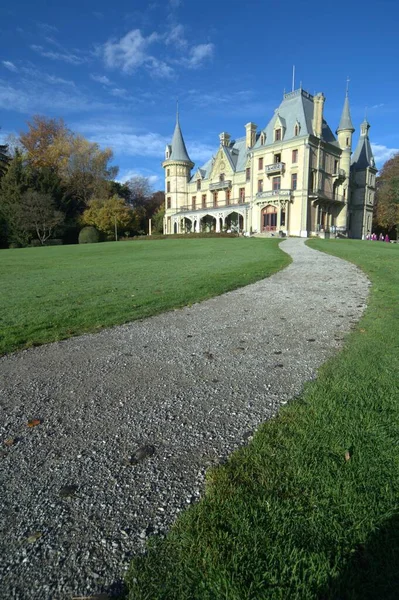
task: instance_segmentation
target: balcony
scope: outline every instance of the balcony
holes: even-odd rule
[[[265,166],[265,171],[266,175],[273,175],[281,173],[283,173],[285,169],[285,163],[281,162],[277,162],[279,163],[273,163]]]
[[[345,170],[340,168],[336,170],[336,172],[332,174],[332,177],[336,179],[338,179],[344,181],[346,177]]]
[[[217,182],[209,184],[209,190],[211,191],[215,191],[222,190],[230,188],[232,183],[231,180],[221,180]]]
[[[280,198],[284,198],[289,199],[292,193],[292,189],[280,189],[278,190],[271,190],[267,191],[259,192],[256,194],[256,198],[259,199],[275,197]]]
[[[223,209],[229,208],[234,209],[234,207],[242,206],[247,203],[246,199],[239,198],[235,198],[228,201],[224,200],[220,200],[216,206],[213,201],[209,201],[204,205],[200,204],[193,208],[192,205],[184,205],[176,209],[176,213],[193,212],[202,212],[210,210],[214,210]]]
[[[341,195],[339,195],[334,192],[326,190],[317,189],[309,192],[309,198],[314,201],[320,201],[327,200],[332,202],[341,203],[345,203],[345,198]]]

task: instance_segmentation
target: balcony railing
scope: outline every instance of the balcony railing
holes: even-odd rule
[[[273,163],[265,166],[265,171],[266,175],[271,175],[279,173],[283,173],[285,169],[285,163],[281,162],[277,162],[279,163]]]
[[[345,202],[345,198],[341,195],[337,194],[334,192],[326,190],[317,189],[309,192],[309,197],[313,200],[327,200],[341,203]]]
[[[230,188],[232,184],[231,180],[224,180],[222,181],[217,181],[219,182],[209,184],[209,190],[213,191],[216,190],[221,190]]]
[[[247,200],[239,198],[241,199],[232,199],[227,202],[224,200],[219,202],[215,205],[212,200],[210,201],[203,205],[203,204],[199,205],[199,204],[194,207],[191,205],[184,205],[176,209],[176,213],[185,212],[189,212],[209,210],[213,210],[221,208],[225,208],[239,206],[245,204]]]
[[[275,197],[284,197],[288,198],[292,195],[292,190],[290,189],[279,189],[277,190],[271,190],[259,192],[255,195],[257,199]]]
[[[346,174],[344,169],[339,168],[339,169],[335,170],[337,171],[331,175],[335,178],[343,180],[346,178]]]

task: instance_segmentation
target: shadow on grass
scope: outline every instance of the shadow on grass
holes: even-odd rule
[[[329,586],[319,594],[319,600],[397,600],[399,596],[399,513],[382,523],[376,532],[369,537],[365,544],[359,544],[355,550],[346,568],[338,578],[331,582]]]

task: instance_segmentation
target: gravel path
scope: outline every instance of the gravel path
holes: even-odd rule
[[[287,239],[281,247],[295,259],[289,267],[270,278],[191,307],[167,313],[149,319],[17,353],[0,359],[0,440],[16,439],[13,445],[1,447],[0,564],[0,597],[9,599],[56,600],[103,591],[115,593],[132,556],[143,548],[147,535],[166,531],[178,513],[200,496],[206,468],[216,463],[245,441],[259,424],[275,414],[279,406],[300,392],[304,382],[314,377],[317,368],[342,345],[343,337],[364,311],[369,285],[367,278],[353,265],[309,249],[301,239]],[[26,427],[30,419],[42,420],[36,427]]]

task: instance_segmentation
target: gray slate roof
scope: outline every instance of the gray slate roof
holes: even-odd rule
[[[178,117],[177,116],[176,123],[171,145],[172,147],[172,151],[170,156],[170,160],[177,160],[181,161],[192,162],[189,157],[185,144],[181,130]]]
[[[337,131],[337,133],[342,130],[349,130],[353,132],[355,131],[355,130],[352,123],[350,112],[349,101],[348,93],[345,98],[344,105],[339,125]]]
[[[368,135],[368,131],[370,126],[366,119],[361,125],[361,134],[359,138],[357,146],[352,156],[351,164],[353,170],[358,171],[364,170],[370,167],[375,168],[375,160],[372,151],[370,141]]]
[[[256,142],[250,150],[256,149],[274,144],[274,127],[278,117],[284,130],[283,135],[283,142],[287,141],[295,137],[295,125],[298,124],[300,128],[298,137],[314,134],[312,124],[314,104],[313,103],[313,96],[301,89],[283,95],[283,100],[266,127],[258,133]],[[223,146],[224,151],[230,164],[235,172],[244,171],[247,163],[248,151],[246,147],[246,138],[244,137],[234,140],[227,146]],[[324,141],[331,143],[339,147],[338,143],[333,133],[325,120],[323,120],[322,133]],[[209,178],[212,169],[213,159],[209,159],[201,168],[201,174],[204,179]],[[261,134],[264,133],[266,138],[263,146],[261,143]],[[196,180],[197,170],[190,181]]]

